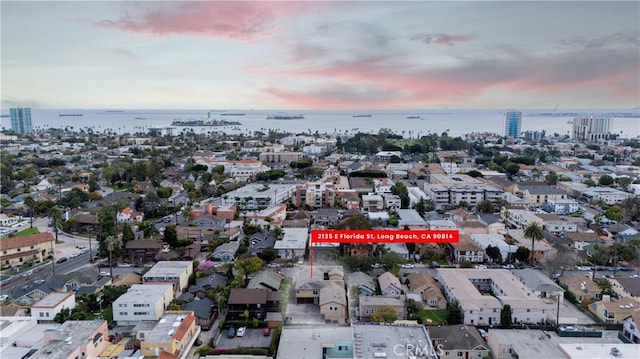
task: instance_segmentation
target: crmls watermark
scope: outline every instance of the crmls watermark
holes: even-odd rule
[[[437,344],[436,348],[434,348],[428,344],[419,343],[416,345],[409,343],[405,344],[397,344],[393,346],[393,351],[396,356],[417,357],[424,356],[428,357],[434,354],[441,356],[444,354],[443,348],[443,344]]]

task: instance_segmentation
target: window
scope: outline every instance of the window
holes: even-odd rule
[[[39,315],[39,317],[44,317],[44,312],[40,312]]]
[[[46,315],[46,317],[49,317],[49,314],[51,313],[47,312]]]
[[[127,307],[127,304],[119,304],[119,307]]]
[[[463,352],[462,351],[458,351],[457,354],[458,357],[462,357],[463,356]]]
[[[21,250],[21,248],[17,248],[17,252],[20,252]]]
[[[530,312],[532,310],[528,309],[527,308],[527,312]]]
[[[129,314],[126,312],[119,312],[119,315],[124,315],[122,316]]]

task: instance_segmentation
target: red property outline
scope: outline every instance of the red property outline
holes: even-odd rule
[[[310,276],[312,279],[313,261],[313,251],[314,243],[455,243],[459,242],[459,230],[397,230],[310,230],[310,253],[309,258],[311,271]]]

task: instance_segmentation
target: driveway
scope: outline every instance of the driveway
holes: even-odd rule
[[[217,341],[215,348],[218,349],[233,349],[241,347],[250,348],[250,347],[269,348],[271,341],[271,335],[267,336],[263,336],[263,328],[252,328],[248,327],[243,337],[227,338],[227,330],[223,330]]]

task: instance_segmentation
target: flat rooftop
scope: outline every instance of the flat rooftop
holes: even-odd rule
[[[85,320],[81,321],[68,321],[62,324],[58,330],[49,331],[60,339],[49,341],[46,345],[31,356],[32,359],[65,359],[69,358],[71,354],[75,352],[80,345],[85,345],[91,343],[92,339],[87,337],[95,332],[105,323],[105,321],[95,320]],[[107,338],[102,339],[106,340]]]
[[[337,342],[341,342],[347,340],[352,340],[352,331],[351,327],[345,326],[284,326],[282,330],[279,348],[276,359],[323,359],[323,346],[332,346]]]
[[[640,358],[640,345],[636,344],[624,344],[620,343],[610,344],[596,344],[573,343],[571,344],[559,344],[560,350],[565,353],[567,358],[572,359],[591,359],[614,358],[617,356],[612,355],[612,350],[617,350],[619,358]]]
[[[173,286],[170,284],[147,284],[141,285],[140,284],[131,286],[129,290],[114,301],[114,303],[122,304],[129,303],[139,303],[150,299],[155,300],[160,296],[167,292],[173,293]]]
[[[193,261],[159,261],[151,268],[145,273],[143,277],[154,277],[173,276],[178,275],[184,272],[193,265]]]
[[[144,341],[154,343],[169,342],[183,322],[183,320],[187,317],[188,313],[170,313],[164,315],[157,323],[153,330],[149,334]]]
[[[534,358],[557,359],[562,359],[566,358],[559,348],[557,342],[551,338],[548,338],[541,330],[497,329],[490,329],[488,333],[490,344],[495,343],[503,345],[507,344],[513,348],[520,358]],[[491,347],[492,351],[498,349]]]
[[[405,359],[411,357],[411,353],[407,352],[404,348],[408,348],[410,343],[415,349],[413,355],[418,350],[424,355],[419,358],[437,359],[436,353],[433,349],[430,337],[426,329],[423,325],[404,324],[356,323],[352,323],[354,347],[354,359],[375,358],[400,358]]]
[[[75,296],[75,291],[70,292],[53,292],[49,294],[32,306],[37,308],[44,307],[55,307],[70,296]]]

